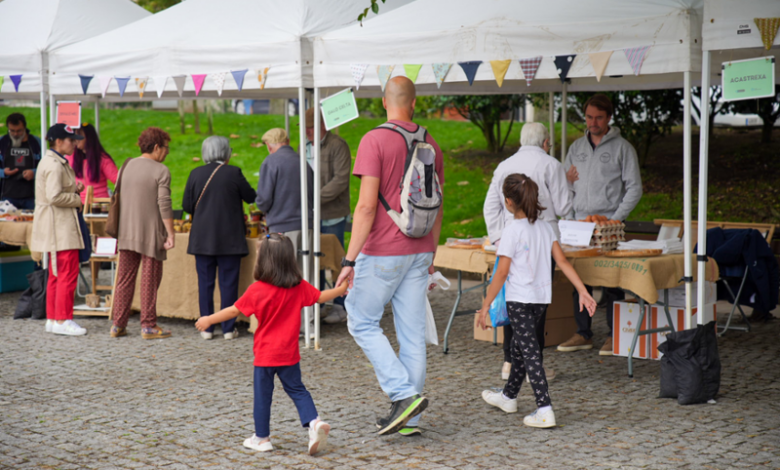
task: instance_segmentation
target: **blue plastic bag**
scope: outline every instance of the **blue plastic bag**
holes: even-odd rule
[[[505,285],[501,287],[499,292],[489,307],[489,312],[491,323],[494,328],[509,325],[510,323],[508,316],[505,293]],[[498,266],[498,257],[496,261],[491,279],[494,277]]]

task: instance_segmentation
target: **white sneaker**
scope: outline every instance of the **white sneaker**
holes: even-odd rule
[[[223,334],[225,340],[231,340],[237,338],[239,335],[239,333],[237,329],[236,330],[235,328],[233,332],[225,333]]]
[[[508,380],[510,375],[512,365],[511,362],[504,362],[503,365],[501,374],[502,380]]]
[[[257,436],[253,434],[254,435],[247,439],[243,442],[243,446],[257,451],[264,452],[268,452],[274,450],[270,440],[263,442]]]
[[[87,330],[81,327],[72,320],[66,320],[61,324],[53,320],[52,333],[56,334],[72,336],[81,336],[87,334]]]
[[[52,320],[48,319],[46,321],[45,328],[45,332],[47,333],[51,333],[52,331],[52,327],[53,323],[56,323]]]
[[[202,339],[207,340],[211,340],[213,337],[213,333],[211,332],[204,331],[200,332]]]
[[[334,304],[330,312],[322,321],[329,324],[333,324],[347,321],[347,313],[343,306]]]
[[[502,392],[496,392],[488,390],[484,390],[482,393],[482,397],[484,401],[491,405],[496,407],[508,413],[517,413],[517,403],[516,399],[505,399]]]
[[[317,419],[315,426],[309,428],[309,455],[313,455],[319,451],[324,450],[331,427],[328,423]]]
[[[550,428],[556,426],[556,422],[554,413],[551,408],[548,412],[542,413],[537,410],[532,413],[524,418],[523,423],[528,426],[532,427],[541,428]]]

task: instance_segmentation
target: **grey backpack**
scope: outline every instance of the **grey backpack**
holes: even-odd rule
[[[435,168],[435,148],[426,142],[427,131],[421,126],[414,132],[410,132],[399,126],[389,123],[384,123],[376,129],[386,129],[396,132],[404,138],[407,148],[407,152],[402,180],[399,184],[400,212],[391,209],[385,197],[379,192],[379,199],[389,216],[400,229],[403,234],[411,238],[422,238],[431,232],[443,200],[442,189]]]

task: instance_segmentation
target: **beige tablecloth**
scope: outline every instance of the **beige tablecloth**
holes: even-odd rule
[[[163,265],[163,277],[158,293],[157,310],[158,316],[191,319],[199,319],[198,292],[198,281],[195,263],[195,257],[186,253],[189,239],[189,233],[177,233],[175,248],[168,252],[167,260]],[[344,251],[335,235],[324,233],[321,237],[321,250],[325,256],[320,259],[322,269],[330,269],[337,273],[341,270],[340,262],[344,255]],[[253,270],[257,252],[257,239],[247,239],[249,255],[242,259],[239,283],[239,296],[254,282]],[[136,289],[132,306],[134,310],[140,310],[140,280],[136,280]],[[215,310],[219,311],[220,299],[218,281],[214,296]]]
[[[0,242],[10,245],[21,246],[29,246],[31,241],[32,233],[32,222],[0,222]],[[41,260],[42,256],[40,252],[31,252],[32,259],[37,262]]]

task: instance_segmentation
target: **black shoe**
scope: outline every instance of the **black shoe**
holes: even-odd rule
[[[383,435],[396,432],[403,428],[410,419],[420,414],[427,408],[428,402],[427,398],[417,395],[408,398],[393,402],[390,413],[387,417],[378,419],[377,424],[380,429],[378,432],[379,435]]]

